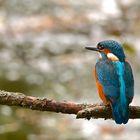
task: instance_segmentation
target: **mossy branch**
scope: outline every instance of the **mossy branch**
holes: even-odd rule
[[[112,118],[112,112],[110,106],[102,104],[80,104],[72,102],[67,101],[63,101],[59,102],[54,100],[50,100],[46,98],[42,98],[30,96],[26,96],[25,94],[20,93],[8,92],[4,91],[0,91],[0,104],[3,105],[13,106],[22,107],[34,110],[45,111],[49,111],[57,113],[71,114],[75,114],[77,119],[82,118],[90,119],[91,118],[101,118],[108,119]],[[136,119],[140,118],[140,107],[138,106],[130,106],[129,109],[129,118],[132,119]]]

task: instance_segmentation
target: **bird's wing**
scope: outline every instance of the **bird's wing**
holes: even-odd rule
[[[103,87],[103,90],[105,95],[108,100],[115,102],[120,96],[120,86],[119,75],[117,73],[116,67],[114,63],[110,60],[106,59],[107,60],[101,60],[96,63],[96,70],[97,78],[100,83]],[[130,64],[128,62],[124,62],[124,72],[123,77],[125,84],[125,94],[128,100],[128,104],[129,103],[132,101],[134,94],[134,82],[132,70]]]
[[[103,87],[104,94],[106,98],[112,102],[114,102],[119,98],[120,94],[120,87],[119,78],[117,73],[116,68],[112,61],[108,59],[104,60],[99,60],[96,64],[95,69],[96,67],[96,73],[97,79]]]
[[[119,124],[124,123],[124,124],[128,122],[129,116],[129,110],[128,112],[129,103],[132,101],[134,93],[134,81],[131,67],[128,62],[123,62],[123,63],[119,61],[113,62],[111,60],[105,59],[107,60],[101,60],[97,62],[96,67],[96,75],[97,79],[100,83],[102,85],[105,97],[111,102],[112,108],[113,116],[116,122],[117,123]]]
[[[126,95],[129,101],[129,104],[132,100],[134,95],[134,80],[132,70],[130,64],[127,62],[125,62],[125,65],[124,78],[126,90]]]

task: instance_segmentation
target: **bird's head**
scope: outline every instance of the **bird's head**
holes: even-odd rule
[[[123,62],[124,60],[125,62],[125,55],[123,50],[122,45],[117,42],[113,40],[104,40],[106,41],[102,41],[97,44],[97,47],[86,47],[86,49],[87,49],[100,52],[100,53],[105,55],[109,58],[113,57],[117,60],[118,58],[118,60]]]

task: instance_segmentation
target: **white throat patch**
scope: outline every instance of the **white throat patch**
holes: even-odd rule
[[[99,58],[102,59],[102,55],[98,52]]]

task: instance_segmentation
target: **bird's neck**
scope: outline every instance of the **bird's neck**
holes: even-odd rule
[[[107,55],[108,56],[106,57],[112,61],[119,61],[119,58],[115,55],[112,53],[108,53]]]
[[[112,61],[119,61],[119,58],[115,55],[113,53],[109,53],[105,54],[106,53],[100,53],[99,55],[100,59],[108,59]]]

